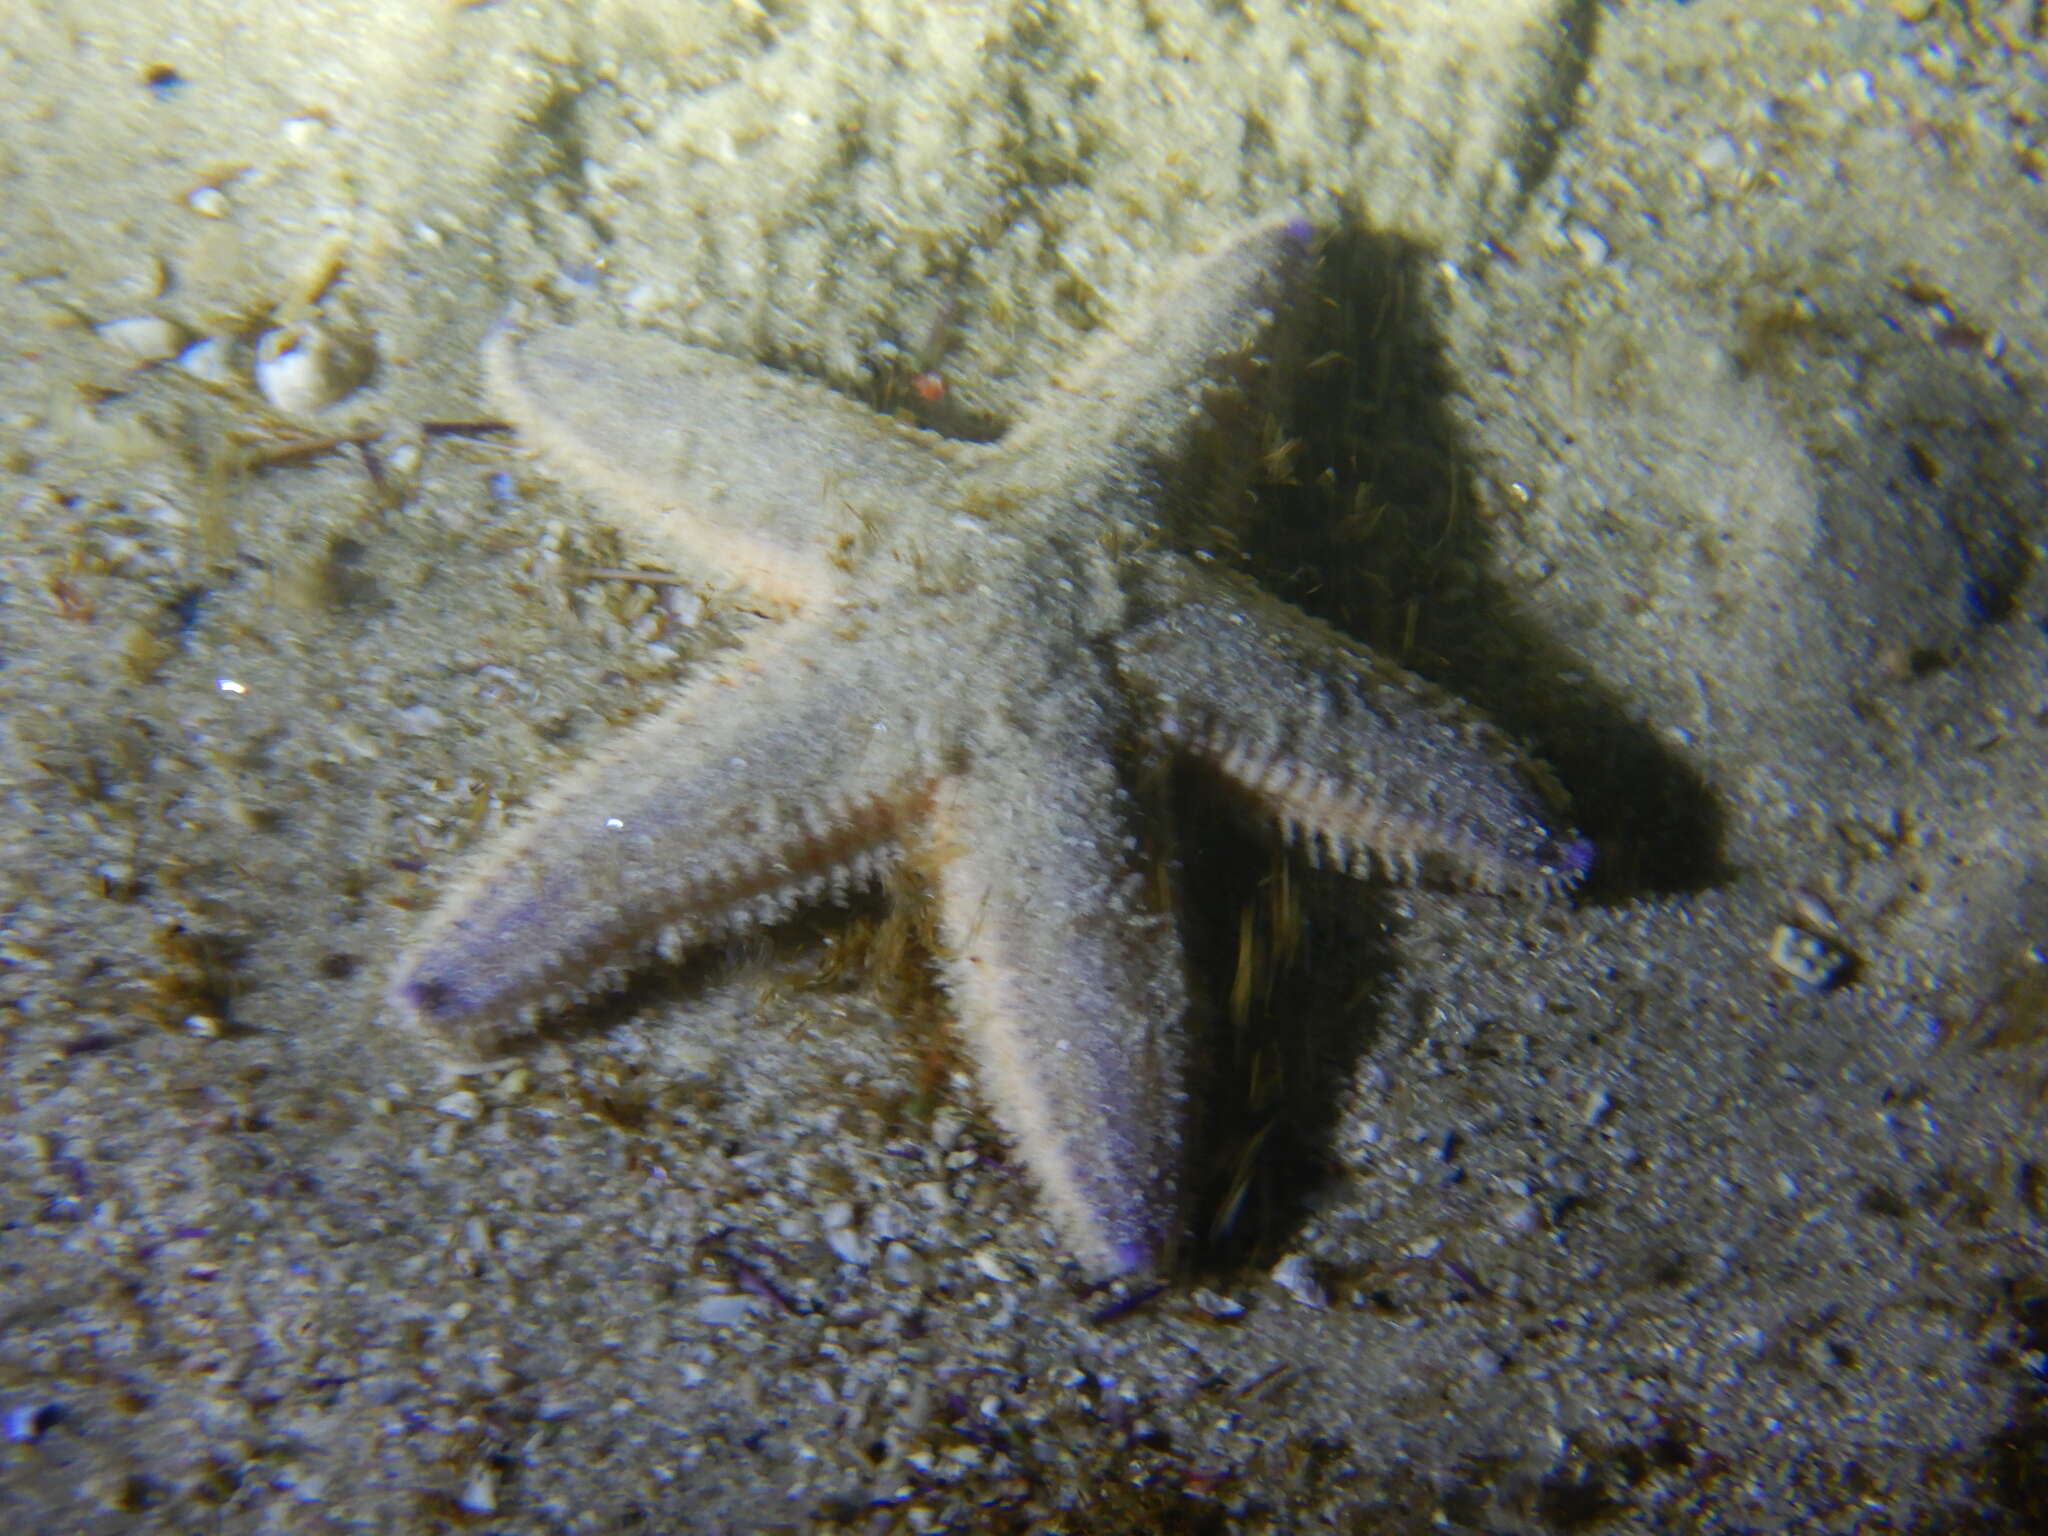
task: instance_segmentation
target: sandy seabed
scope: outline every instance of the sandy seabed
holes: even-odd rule
[[[777,5],[12,0],[0,40],[0,789],[0,1527],[30,1532],[439,1530],[2033,1531],[2048,1519],[2048,1146],[2048,497],[2043,494],[2048,50],[2039,5],[1629,3]],[[1602,857],[1579,900],[1541,906],[1345,881],[1291,862],[1188,787],[1190,924],[1214,1006],[1189,1264],[1157,1293],[1097,1292],[1063,1254],[964,1074],[939,995],[876,901],[670,971],[506,1060],[463,1070],[382,1010],[389,960],[476,837],[754,620],[728,593],[613,578],[636,553],[480,419],[476,345],[507,304],[665,331],[806,374],[960,436],[989,436],[1167,263],[1247,215],[1287,203],[1325,232],[1295,358],[1187,538],[1497,715],[1551,763]]]

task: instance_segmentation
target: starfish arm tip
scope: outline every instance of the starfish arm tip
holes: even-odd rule
[[[1164,1254],[1163,1245],[1155,1240],[1126,1239],[1111,1246],[1100,1269],[1106,1279],[1124,1278],[1153,1272],[1162,1267]]]
[[[1563,840],[1554,855],[1553,862],[1562,873],[1563,884],[1575,886],[1588,875],[1597,857],[1597,846],[1588,838],[1573,836]]]

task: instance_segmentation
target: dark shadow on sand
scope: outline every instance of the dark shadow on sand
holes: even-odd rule
[[[1261,469],[1234,563],[1270,589],[1485,711],[1554,771],[1576,825],[1598,848],[1593,874],[1574,899],[1599,905],[1702,888],[1723,880],[1721,817],[1709,786],[1585,675],[1570,634],[1547,631],[1493,576],[1475,469],[1450,405],[1452,384],[1425,294],[1430,252],[1390,236],[1348,231],[1329,242],[1276,348],[1274,419],[1263,431]],[[1202,997],[1212,1005],[1196,1098],[1199,1148],[1191,1167],[1196,1268],[1273,1259],[1324,1181],[1342,1093],[1381,1033],[1394,986],[1395,942],[1386,895],[1373,884],[1313,873],[1296,857],[1282,875],[1272,838],[1237,821],[1219,795],[1188,783],[1178,794],[1188,933]],[[1292,880],[1294,911],[1276,921],[1273,882]]]

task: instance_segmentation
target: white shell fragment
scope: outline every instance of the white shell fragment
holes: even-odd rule
[[[176,355],[185,344],[187,337],[185,331],[173,321],[152,315],[142,314],[107,321],[94,328],[99,338],[131,360],[145,364],[160,362]]]
[[[168,263],[159,254],[145,256],[124,285],[133,297],[146,303],[162,299],[172,286],[172,272]]]
[[[1195,1307],[1206,1316],[1219,1321],[1234,1321],[1244,1316],[1248,1309],[1242,1301],[1204,1287],[1196,1289],[1191,1298]]]
[[[366,351],[343,342],[321,327],[311,323],[277,328],[266,332],[257,340],[253,369],[256,386],[270,404],[287,413],[312,413],[335,403],[356,389],[368,374],[369,357]]]
[[[233,382],[234,374],[227,344],[219,337],[203,337],[185,348],[178,355],[177,366],[190,376],[205,383],[224,386]]]
[[[1845,948],[1831,940],[1791,924],[1781,923],[1773,930],[1767,955],[1773,965],[1802,985],[1816,991],[1830,990],[1846,978],[1852,958]]]
[[[1589,270],[1599,267],[1605,263],[1609,254],[1609,243],[1599,230],[1581,220],[1569,220],[1564,227],[1565,238],[1577,257],[1582,267]]]
[[[1285,1256],[1273,1266],[1270,1275],[1275,1284],[1302,1306],[1318,1310],[1327,1307],[1329,1300],[1327,1292],[1315,1275],[1312,1263],[1305,1254],[1295,1253]]]
[[[458,1500],[460,1507],[471,1515],[491,1515],[498,1509],[497,1481],[495,1472],[487,1467],[473,1473]]]

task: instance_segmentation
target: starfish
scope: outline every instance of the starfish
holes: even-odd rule
[[[1555,891],[1583,875],[1591,850],[1555,825],[1511,744],[1466,708],[1247,582],[1162,546],[1164,471],[1187,446],[1216,366],[1256,343],[1311,240],[1307,223],[1284,215],[1246,226],[1179,267],[1135,320],[1111,325],[997,444],[969,444],[908,427],[809,381],[654,335],[571,325],[520,337],[501,324],[484,348],[489,390],[544,462],[661,552],[748,589],[777,612],[672,701],[554,786],[459,879],[398,962],[389,997],[404,1015],[480,1047],[622,981],[630,968],[781,918],[799,903],[838,897],[908,861],[934,890],[944,977],[986,1093],[1074,1254],[1103,1276],[1146,1271],[1167,1261],[1178,1223],[1190,991],[1169,880],[1152,878],[1141,840],[1136,765],[1175,752],[1202,761],[1319,858],[1355,873],[1440,874],[1477,888]]]

